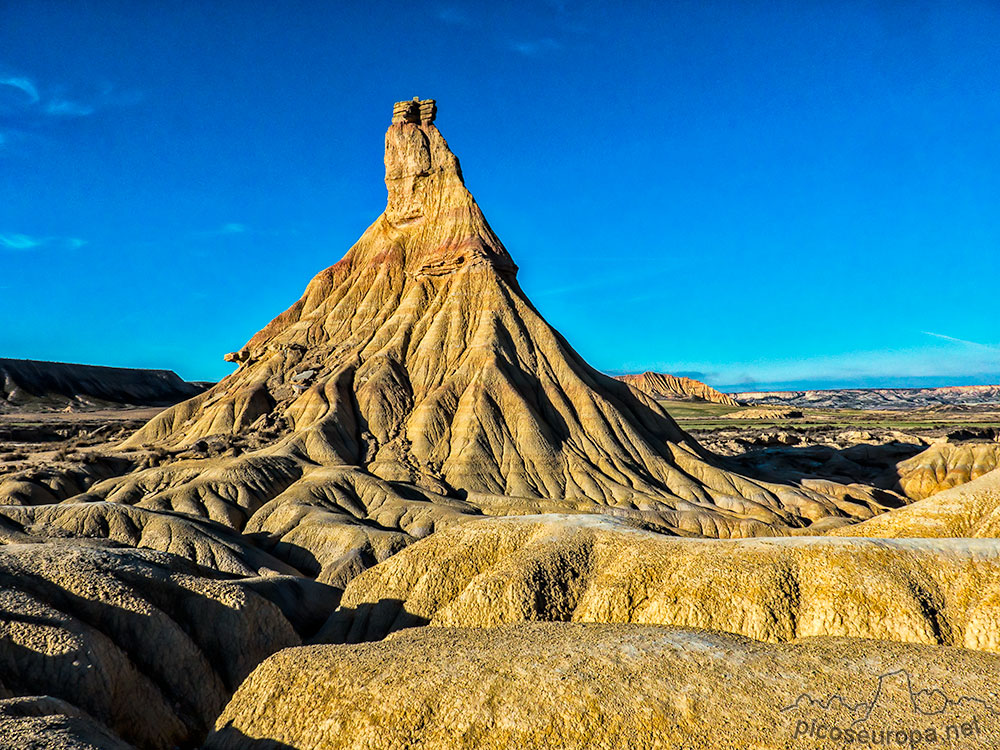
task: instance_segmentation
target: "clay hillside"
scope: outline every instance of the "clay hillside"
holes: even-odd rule
[[[862,519],[883,509],[867,488],[785,486],[752,480],[733,472],[684,433],[653,398],[594,370],[543,320],[518,286],[516,265],[465,186],[459,162],[434,124],[433,101],[399,104],[385,138],[386,209],[341,260],[312,279],[301,298],[229,357],[240,369],[209,390],[162,413],[126,442],[126,450],[152,446],[175,450],[210,439],[242,454],[224,467],[203,464],[158,468],[99,486],[99,495],[170,508],[193,507],[215,518],[204,487],[210,480],[213,500],[254,492],[253,504],[241,510],[253,531],[293,535],[327,566],[330,526],[308,533],[294,528],[319,518],[346,523],[361,538],[393,536],[388,548],[469,515],[559,510],[606,513],[639,521],[673,533],[726,536],[782,533],[829,519]]]
[[[687,400],[702,401],[723,404],[730,406],[739,406],[738,402],[731,396],[720,392],[700,381],[687,377],[647,371],[639,374],[629,374],[614,377],[619,380],[648,393],[657,399],[670,400]]]
[[[169,405],[190,397],[204,390],[198,385],[186,382],[170,370],[133,369],[14,359],[0,359],[0,411],[60,409],[81,409],[128,405]]]

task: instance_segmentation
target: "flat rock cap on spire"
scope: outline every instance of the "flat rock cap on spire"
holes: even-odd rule
[[[392,124],[407,123],[425,125],[433,123],[437,113],[436,103],[434,99],[422,100],[415,96],[412,100],[394,103]]]

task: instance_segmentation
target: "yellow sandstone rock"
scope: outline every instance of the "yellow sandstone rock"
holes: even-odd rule
[[[340,608],[318,637],[327,642],[374,640],[400,628],[426,624],[434,626],[487,627],[530,620],[651,624],[707,628],[774,642],[821,636],[841,636],[953,646],[1000,652],[1000,614],[996,593],[1000,585],[1000,544],[990,540],[878,540],[814,537],[738,540],[677,539],[641,530],[607,518],[550,515],[477,521],[441,531],[413,545],[353,580],[345,590]]]
[[[845,526],[830,533],[844,536],[895,537],[946,537],[975,538],[979,537],[1000,538],[1000,468],[994,470],[972,481],[938,493],[928,498],[853,526]]]
[[[139,747],[165,750],[199,741],[245,676],[267,655],[301,641],[279,608],[244,583],[204,577],[198,569],[178,557],[145,550],[114,549],[61,539],[57,542],[0,545],[0,695],[7,696],[47,696],[63,703],[31,709],[0,706],[0,738],[61,727],[79,740],[108,730]],[[100,723],[77,726],[80,716]]]
[[[797,644],[764,644],[724,634],[650,626],[565,623],[529,623],[489,630],[430,628],[405,631],[377,644],[312,646],[285,650],[265,661],[238,690],[205,745],[206,750],[332,750],[343,748],[503,750],[507,748],[753,750],[823,749],[858,746],[923,747],[932,730],[938,741],[926,747],[997,748],[1000,744],[1000,715],[997,710],[1000,658],[980,652],[842,638],[811,639]]]
[[[1000,465],[1000,443],[971,442],[958,444],[945,442],[932,445],[921,453],[897,465],[900,487],[906,496],[915,500],[921,500],[937,493],[966,483],[988,473]]]

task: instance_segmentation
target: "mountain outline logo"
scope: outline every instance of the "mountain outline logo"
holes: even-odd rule
[[[975,741],[983,739],[983,719],[1000,716],[1000,712],[989,701],[970,695],[951,696],[941,687],[916,689],[913,675],[904,668],[879,674],[875,688],[865,700],[853,702],[837,691],[821,699],[808,692],[801,693],[793,702],[779,711],[784,714],[797,710],[801,712],[793,719],[792,739],[818,740],[873,745],[887,745],[894,744],[913,747],[944,741],[950,743],[965,739]]]
[[[983,710],[991,715],[1000,716],[1000,712],[992,707],[987,701],[971,696],[962,696],[953,700],[942,688],[923,689],[915,690],[913,677],[907,669],[898,669],[879,675],[876,687],[869,700],[851,703],[838,693],[831,694],[826,700],[817,699],[809,693],[801,693],[793,703],[781,709],[783,713],[802,707],[817,708],[826,711],[833,710],[836,703],[854,716],[864,707],[864,714],[853,721],[852,725],[869,720],[873,711],[885,692],[885,684],[888,679],[901,676],[905,678],[905,683],[913,711],[924,716],[940,716],[950,709],[963,709],[971,705]],[[941,700],[940,707],[928,710],[921,707],[921,700]]]

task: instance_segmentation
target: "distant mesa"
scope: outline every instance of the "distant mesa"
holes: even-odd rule
[[[28,410],[82,410],[106,407],[139,406],[167,406],[191,397],[204,390],[204,384],[187,383],[170,370],[135,369],[29,360],[0,358],[0,412]]]
[[[1000,404],[1000,385],[985,385],[930,388],[853,388],[822,390],[784,391],[758,391],[734,393],[733,397],[743,403],[758,405],[781,405],[797,407],[824,408],[876,409],[899,410],[921,408],[953,408],[967,405]]]
[[[720,392],[700,381],[687,377],[649,371],[638,374],[629,374],[613,376],[618,380],[640,389],[657,399],[666,400],[677,400],[700,401],[716,403],[732,406],[739,406],[738,402],[730,396]]]
[[[800,419],[804,416],[801,410],[785,407],[750,407],[728,415],[730,419],[758,420]]]

